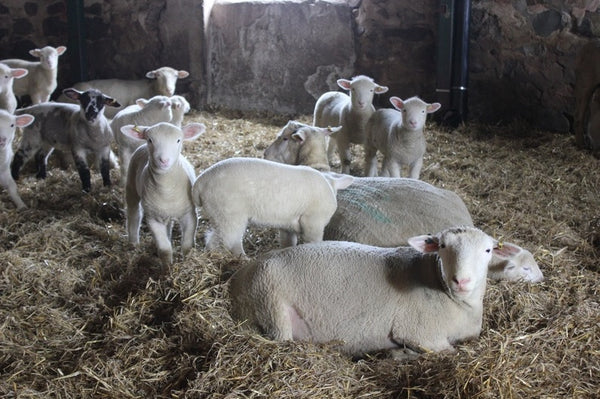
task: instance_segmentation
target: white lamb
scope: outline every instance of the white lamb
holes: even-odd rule
[[[418,352],[452,350],[455,343],[478,337],[481,332],[487,267],[495,248],[495,241],[480,230],[470,227],[458,227],[444,230],[438,234],[412,237],[409,241],[411,247],[381,248],[356,243],[327,241],[297,246],[271,252],[237,271],[231,278],[232,317],[241,321],[247,320],[250,326],[259,330],[274,340],[300,340],[316,342],[342,341],[341,350],[354,356],[384,350],[392,350],[393,354],[406,354],[406,349]]]
[[[189,72],[165,66],[148,72],[144,75],[147,79],[130,80],[122,79],[102,79],[76,83],[74,87],[79,90],[84,90],[88,88],[93,87],[117,99],[124,107],[135,103],[138,98],[150,98],[156,95],[161,95],[169,97],[174,95],[176,87],[177,79],[189,77]],[[107,117],[112,118],[121,108],[107,114]],[[69,101],[68,99],[61,96],[58,101]]]
[[[134,244],[139,244],[139,232],[143,214],[152,233],[156,244],[159,257],[165,265],[173,263],[173,252],[170,238],[173,222],[177,220],[181,229],[182,252],[185,257],[194,246],[197,223],[197,213],[192,198],[192,187],[195,177],[194,168],[181,153],[183,141],[195,139],[205,132],[205,126],[200,123],[191,123],[181,128],[166,122],[161,122],[150,127],[127,125],[120,128],[123,133],[135,138],[146,140],[146,144],[139,147],[132,156],[127,176],[127,184],[125,190],[125,200],[127,208],[127,228],[129,241]]]
[[[28,70],[21,68],[10,68],[7,64],[0,63],[0,109],[6,110],[10,113],[14,113],[17,107],[17,100],[13,90],[13,86],[14,80],[22,78],[28,74]]]
[[[22,68],[27,69],[29,73],[22,79],[15,81],[13,87],[14,92],[17,97],[29,95],[33,104],[36,104],[49,101],[51,95],[57,87],[58,61],[58,57],[64,53],[67,49],[64,45],[55,48],[51,46],[46,46],[40,49],[33,49],[28,52],[33,56],[39,58],[39,61],[29,61],[18,59],[8,59],[0,61],[12,68]]]
[[[175,95],[170,97],[172,112],[173,117],[172,118],[171,123],[177,126],[181,126],[183,122],[185,114],[186,114],[190,111],[191,107],[188,101],[182,96],[178,95]]]
[[[384,155],[381,176],[402,177],[402,166],[406,164],[409,168],[409,177],[418,179],[423,163],[423,159],[426,149],[426,143],[423,131],[425,125],[427,114],[435,112],[442,106],[438,103],[429,104],[414,96],[404,101],[397,97],[391,97],[390,102],[398,111],[391,109],[380,109],[373,114],[367,126],[367,136],[365,142],[365,166],[367,176],[377,176],[377,160],[376,155],[378,150]]]
[[[282,233],[282,245],[296,245],[297,235],[302,235],[304,242],[317,242],[322,240],[323,230],[337,206],[335,195],[337,190],[345,188],[353,182],[352,176],[332,174],[323,174],[311,168],[302,166],[291,166],[255,158],[231,158],[219,162],[206,169],[195,181],[193,189],[194,202],[210,220],[215,231],[207,233],[206,246],[210,251],[217,247],[220,239],[223,245],[235,256],[245,256],[242,241],[248,222],[279,228],[289,234]]]
[[[351,80],[339,79],[337,82],[340,87],[350,92],[350,96],[341,92],[329,91],[320,96],[315,105],[313,124],[318,127],[339,126],[343,127],[340,131],[331,136],[328,151],[328,158],[331,163],[334,150],[337,145],[342,167],[342,173],[350,173],[351,156],[350,147],[351,143],[363,145],[366,136],[365,127],[369,119],[375,110],[372,104],[373,95],[388,92],[388,87],[376,84],[372,78],[361,75],[355,77]]]
[[[352,241],[376,246],[391,247],[406,245],[409,237],[419,234],[423,231],[438,231],[456,225],[473,225],[471,215],[461,198],[455,193],[415,179],[369,177],[361,178],[357,177],[350,187],[337,193],[338,207],[324,231],[324,240]],[[291,120],[282,130],[275,141],[265,152],[265,158],[289,164],[310,166],[319,170],[329,170],[324,168],[327,163],[325,136],[323,132],[310,130],[301,140],[291,137],[308,125]],[[506,255],[503,259],[493,256],[489,267],[488,276],[493,279],[502,279],[512,281],[519,280],[538,282],[543,280],[543,275],[531,252],[516,245],[505,242],[503,248]]]
[[[5,110],[0,109],[0,184],[7,190],[10,197],[18,209],[22,209],[26,207],[19,195],[17,190],[17,186],[10,172],[10,165],[13,155],[12,143],[14,139],[16,128],[22,128],[27,126],[34,121],[34,116],[27,114],[16,116]]]
[[[161,122],[172,122],[172,103],[168,96],[153,96],[148,100],[142,98],[137,100],[136,104],[128,106],[117,113],[110,124],[113,133],[118,147],[119,161],[121,172],[121,178],[124,184],[126,179],[129,162],[134,151],[146,141],[134,138],[129,135],[122,132],[120,127],[131,124],[141,126],[151,126]]]

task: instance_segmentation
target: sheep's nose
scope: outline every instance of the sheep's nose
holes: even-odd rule
[[[455,276],[452,281],[454,282],[459,290],[462,291],[466,289],[466,285],[472,280],[469,278],[467,278],[459,279]]]

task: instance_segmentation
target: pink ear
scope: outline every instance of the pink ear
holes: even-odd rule
[[[185,78],[189,76],[189,72],[188,72],[184,70],[181,70],[177,72],[178,79],[179,78]]]
[[[121,132],[127,136],[129,136],[138,139],[144,140],[146,139],[145,132],[147,128],[147,127],[143,126],[127,125],[121,127]]]
[[[376,94],[380,94],[384,93],[388,91],[388,87],[384,86],[381,86],[379,85],[375,87],[375,92]]]
[[[189,140],[194,139],[204,133],[206,129],[205,125],[201,123],[189,123],[189,124],[183,127],[182,130],[184,136],[184,140]]]
[[[21,114],[23,115],[16,116],[16,126],[20,128],[25,127],[29,125],[33,122],[35,118],[32,115],[28,114]]]
[[[441,108],[441,104],[439,103],[431,103],[433,104],[428,104],[426,108],[427,113],[432,113],[436,111]]]
[[[403,100],[398,97],[394,97],[396,96],[389,98],[390,103],[397,109],[399,110],[403,110],[404,106]]]
[[[346,79],[338,79],[337,82],[338,85],[342,88],[346,90],[350,90],[351,88],[351,81]]]
[[[27,75],[28,74],[28,70],[23,68],[16,68],[11,70],[11,75],[15,78],[21,78]]]
[[[64,46],[60,46],[56,48],[56,50],[59,56],[63,54],[67,49],[68,48]]]
[[[520,253],[523,249],[515,244],[504,242],[497,242],[493,250],[494,254],[503,259],[507,259],[511,258]]]
[[[429,235],[421,235],[419,236],[412,237],[408,239],[408,244],[422,253],[426,253],[437,252],[439,248],[439,240],[437,237]]]

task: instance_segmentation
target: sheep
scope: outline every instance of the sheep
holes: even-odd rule
[[[6,110],[0,109],[0,183],[8,192],[11,199],[18,209],[22,209],[26,207],[25,203],[23,202],[18,193],[16,183],[10,173],[9,167],[13,154],[12,143],[14,139],[16,128],[22,128],[31,124],[34,120],[34,116],[26,114],[16,116]]]
[[[440,103],[429,104],[416,97],[412,97],[404,101],[397,97],[391,97],[390,102],[398,111],[391,109],[380,109],[373,114],[368,122],[366,129],[367,134],[365,142],[365,167],[367,176],[377,176],[377,160],[376,155],[378,150],[382,152],[384,157],[382,167],[381,176],[402,177],[402,165],[408,165],[410,178],[418,179],[423,163],[423,159],[426,149],[426,144],[423,130],[426,120],[427,114],[435,112],[441,107]]]
[[[575,68],[575,84],[574,91],[576,104],[575,105],[574,129],[576,144],[579,148],[589,148],[596,153],[600,150],[600,125],[589,124],[592,120],[596,120],[600,117],[596,115],[598,106],[594,106],[594,94],[597,88],[600,87],[600,41],[591,41],[582,47],[577,56]]]
[[[183,96],[175,95],[170,97],[172,112],[173,117],[172,118],[171,123],[177,126],[181,127],[182,123],[183,123],[184,115],[189,112],[191,108],[189,103]]]
[[[331,163],[335,146],[337,146],[342,166],[342,173],[350,173],[351,158],[350,147],[351,143],[363,145],[365,137],[365,127],[370,117],[375,110],[372,104],[374,94],[381,94],[388,91],[388,87],[379,85],[371,78],[360,74],[350,80],[340,79],[336,82],[341,88],[349,91],[350,95],[341,92],[329,91],[320,96],[315,105],[313,120],[313,125],[320,127],[341,126],[342,130],[331,136],[333,140],[329,142],[328,156]]]
[[[68,48],[64,46],[59,46],[55,48],[51,46],[46,46],[40,49],[33,49],[28,52],[33,56],[39,58],[39,61],[29,61],[18,59],[6,59],[0,61],[12,68],[22,68],[27,69],[29,73],[22,79],[15,81],[13,87],[15,95],[18,97],[29,95],[32,103],[37,104],[49,101],[51,95],[57,87],[58,59]]]
[[[34,153],[37,169],[37,178],[46,178],[47,161],[54,148],[71,153],[80,177],[83,191],[88,193],[91,189],[91,181],[90,170],[87,163],[87,154],[94,154],[99,161],[101,174],[104,186],[110,186],[110,147],[113,135],[108,122],[103,113],[105,105],[116,107],[120,105],[116,100],[103,94],[99,90],[92,89],[82,92],[71,88],[63,90],[63,94],[75,100],[79,101],[80,105],[50,102],[33,105],[16,111],[18,114],[27,113],[35,116],[35,122],[23,130],[23,134],[17,151],[11,164],[11,172],[14,179],[18,181],[20,168]]]
[[[264,152],[264,159],[291,165],[304,165],[309,166],[317,170],[326,172],[330,171],[326,149],[326,138],[341,129],[341,127],[329,128],[321,128],[312,126],[296,121],[289,121],[280,131],[276,139]]]
[[[256,158],[231,158],[219,162],[206,169],[196,180],[193,187],[193,199],[196,206],[201,207],[213,226],[214,231],[209,231],[206,237],[206,248],[212,250],[216,248],[220,239],[223,244],[234,256],[245,257],[242,241],[248,222],[281,229],[281,246],[296,245],[297,235],[301,234],[305,242],[317,242],[322,240],[323,230],[337,206],[335,195],[337,190],[343,189],[352,183],[353,178],[347,175],[323,174],[311,168],[303,166],[291,166]]]
[[[196,139],[206,131],[205,125],[201,123],[191,123],[181,128],[166,122],[160,122],[151,126],[142,126],[126,125],[121,128],[122,133],[134,138],[146,140],[146,143],[136,149],[132,156],[128,171],[125,190],[126,216],[126,226],[129,242],[135,245],[139,244],[139,232],[142,219],[144,215],[157,247],[158,255],[165,266],[173,263],[173,252],[170,238],[173,222],[178,221],[181,231],[181,249],[184,257],[191,251],[195,244],[195,235],[197,227],[197,212],[192,199],[192,185],[195,179],[195,171],[189,161],[181,154],[183,141]]]
[[[124,107],[135,104],[136,100],[140,98],[150,98],[156,95],[173,96],[176,88],[177,80],[188,77],[190,72],[165,66],[148,72],[144,75],[147,79],[134,80],[114,79],[102,79],[76,83],[73,87],[79,90],[85,90],[91,88],[95,88],[111,96],[119,101]],[[107,113],[107,117],[111,118],[123,108],[121,108]],[[68,98],[59,97],[59,101],[68,101]]]
[[[453,350],[454,343],[478,337],[482,328],[483,300],[486,287],[487,266],[493,253],[502,254],[491,237],[474,227],[453,227],[432,235],[419,235],[408,239],[410,247],[384,248],[349,242],[322,241],[273,251],[237,270],[230,279],[231,312],[234,319],[248,322],[250,327],[258,329],[270,338],[278,341],[297,340],[317,342],[342,341],[341,352],[359,356],[383,350],[391,350],[393,355],[401,355],[407,349],[418,352]]]
[[[13,89],[13,80],[22,78],[28,74],[28,70],[23,68],[11,68],[5,64],[0,63],[0,109],[6,110],[10,113],[14,113],[17,107],[17,101]]]
[[[352,185],[346,189],[337,193],[338,207],[324,230],[324,240],[350,241],[377,246],[392,247],[406,245],[408,238],[423,231],[435,231],[461,224],[473,226],[471,215],[461,198],[453,192],[439,188],[419,180],[399,178],[367,177],[355,177]],[[285,163],[311,166],[317,168],[327,163],[325,137],[322,132],[313,132],[300,141],[291,139],[296,130],[305,125],[291,120],[282,130],[273,144],[277,147],[277,156],[271,156],[273,151],[265,150],[265,158]],[[511,243],[504,243],[507,254],[506,259],[499,259],[494,255],[489,266],[488,276],[492,279],[499,280],[539,282],[543,280],[543,275],[531,252]]]
[[[172,111],[172,103],[169,97],[160,95],[151,98],[147,100],[142,98],[137,100],[136,104],[128,106],[117,113],[110,124],[118,148],[120,169],[122,182],[126,180],[128,166],[132,155],[135,150],[146,141],[134,138],[129,135],[125,134],[121,131],[121,127],[130,124],[136,125],[151,126],[160,122],[171,122],[173,114]]]

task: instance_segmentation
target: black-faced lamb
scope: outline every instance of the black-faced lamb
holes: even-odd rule
[[[146,79],[129,80],[125,79],[100,79],[76,83],[73,87],[79,90],[85,90],[91,88],[95,88],[118,100],[123,107],[135,104],[136,100],[140,98],[148,99],[156,95],[161,95],[169,97],[174,95],[176,87],[177,80],[188,77],[190,72],[165,66],[148,72],[145,75]],[[111,112],[107,112],[107,117],[112,118],[122,107]],[[59,101],[68,101],[68,98],[59,97]]]
[[[94,89],[83,92],[70,88],[62,93],[79,102],[79,105],[51,102],[38,104],[25,108],[16,110],[18,114],[27,113],[35,116],[35,122],[23,129],[23,134],[16,153],[11,164],[11,171],[13,178],[17,180],[22,167],[34,154],[37,170],[37,178],[46,178],[47,159],[55,148],[65,152],[71,153],[80,177],[83,191],[87,192],[91,191],[91,175],[87,160],[88,154],[93,154],[99,160],[102,179],[105,186],[110,185],[110,146],[113,139],[113,135],[108,122],[104,115],[105,106],[119,107],[119,103],[115,100]]]
[[[23,68],[10,68],[7,64],[0,63],[0,109],[6,110],[10,113],[14,113],[17,107],[17,100],[13,90],[13,84],[15,80],[22,78],[28,74],[27,70]]]
[[[341,126],[341,130],[331,136],[328,151],[328,158],[331,163],[335,147],[337,147],[342,165],[342,173],[350,174],[351,157],[350,144],[358,144],[363,145],[366,136],[365,127],[375,109],[372,104],[373,96],[387,92],[388,88],[375,83],[373,79],[362,74],[349,80],[340,78],[337,82],[342,89],[349,91],[350,95],[334,91],[327,92],[320,96],[315,105],[313,120],[313,125],[318,127]]]
[[[381,109],[373,113],[366,127],[365,152],[365,167],[367,176],[377,176],[377,160],[376,156],[378,149],[383,155],[383,160],[381,176],[388,177],[402,177],[402,166],[406,165],[409,169],[408,177],[418,179],[423,163],[423,159],[426,149],[426,143],[423,131],[425,125],[427,114],[435,112],[441,107],[440,103],[427,103],[417,97],[412,97],[406,100],[391,96],[390,101],[396,109]]]
[[[288,233],[282,233],[282,246],[295,245],[299,234],[305,242],[317,242],[322,240],[323,230],[337,206],[335,194],[337,190],[345,188],[353,182],[352,176],[332,174],[323,174],[311,168],[303,166],[292,166],[256,158],[231,158],[216,163],[204,171],[196,180],[193,187],[193,196],[194,202],[208,218],[214,230],[207,233],[206,246],[209,250],[215,249],[221,243],[235,256],[245,256],[242,241],[247,225],[251,223],[278,228]]]
[[[127,228],[129,241],[134,244],[139,244],[139,231],[143,215],[154,238],[159,257],[165,266],[173,262],[173,253],[171,241],[172,222],[178,222],[181,230],[181,249],[184,257],[194,247],[197,224],[197,211],[192,199],[192,185],[195,179],[195,172],[193,167],[181,153],[184,141],[195,139],[205,132],[205,125],[201,123],[191,123],[181,128],[166,122],[161,122],[152,126],[142,126],[126,125],[121,128],[122,132],[132,137],[145,140],[147,142],[136,149],[130,161],[125,190],[125,201],[127,209]]]
[[[173,114],[172,111],[172,103],[169,97],[160,95],[147,99],[139,98],[135,104],[128,106],[117,113],[114,117],[110,124],[118,149],[119,161],[122,181],[125,182],[129,163],[133,152],[140,146],[145,143],[145,140],[140,140],[122,132],[121,127],[129,124],[141,126],[151,126],[161,122],[171,122]]]
[[[342,341],[341,350],[351,355],[360,355],[385,350],[404,355],[406,349],[418,352],[452,350],[455,343],[479,337],[482,328],[483,308],[487,268],[493,252],[497,251],[495,241],[485,233],[472,227],[456,227],[444,230],[434,235],[424,235],[413,237],[408,240],[411,247],[383,248],[348,242],[327,241],[301,245],[271,252],[240,269],[231,277],[230,288],[232,303],[232,315],[236,320],[245,321],[272,339],[279,341],[298,340],[317,342]]]
[[[33,122],[34,116],[26,114],[16,116],[5,110],[0,109],[0,184],[7,190],[10,197],[17,209],[22,209],[26,207],[25,203],[23,202],[18,193],[16,184],[10,173],[10,165],[13,155],[12,143],[14,139],[16,128],[24,128]]]
[[[51,95],[57,87],[58,59],[67,49],[65,46],[59,46],[55,48],[51,46],[46,46],[40,49],[35,49],[28,51],[31,55],[39,59],[39,61],[30,61],[18,59],[6,59],[0,61],[12,68],[22,68],[27,69],[29,73],[23,78],[15,81],[13,88],[15,95],[18,97],[29,95],[33,104],[36,104],[49,101]]]
[[[465,204],[456,193],[436,187],[420,180],[398,178],[368,177],[356,177],[352,185],[344,190],[337,193],[338,207],[324,231],[324,240],[352,241],[376,246],[393,247],[407,244],[407,239],[424,231],[438,231],[456,225],[473,225],[471,216]],[[265,158],[291,164],[301,164],[318,168],[327,163],[325,137],[322,132],[315,131],[305,136],[303,140],[293,140],[291,136],[300,128],[307,125],[291,120],[282,130],[275,141],[277,150],[272,157],[265,151]],[[520,280],[535,282],[543,280],[543,274],[530,251],[510,243],[504,243],[505,258],[493,256],[489,268],[488,276],[493,279]]]

